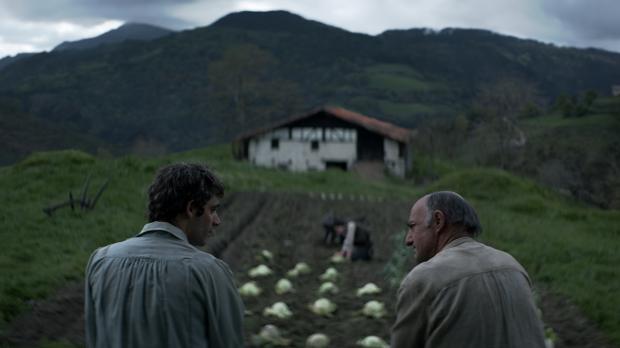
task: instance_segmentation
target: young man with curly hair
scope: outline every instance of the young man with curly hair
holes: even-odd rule
[[[217,211],[224,193],[223,185],[207,166],[196,164],[173,164],[160,169],[148,190],[148,222],[137,236],[97,249],[91,256],[86,270],[85,297],[86,346],[94,347],[243,347],[243,304],[240,298],[229,267],[222,261],[197,247],[204,245],[221,221]]]

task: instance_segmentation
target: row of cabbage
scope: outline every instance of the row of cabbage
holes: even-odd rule
[[[337,295],[340,290],[337,283],[342,274],[334,266],[329,267],[318,277],[321,283],[317,290],[318,298],[311,303],[307,303],[307,309],[318,316],[331,317],[337,309],[337,305],[327,297]],[[259,346],[287,346],[291,344],[291,340],[284,337],[280,329],[271,323],[262,327],[259,333],[252,336],[252,344]],[[311,273],[311,267],[306,262],[297,262],[294,267],[286,272],[286,276],[274,283],[274,292],[278,295],[282,295],[295,292],[295,287],[292,280]],[[262,316],[283,319],[289,319],[295,315],[285,301],[277,301],[270,306],[263,308]],[[365,316],[371,318],[381,318],[387,315],[384,303],[376,300],[368,300],[359,310]],[[305,343],[306,347],[317,348],[329,347],[330,339],[325,333],[317,332],[308,336]],[[384,348],[390,346],[381,338],[371,334],[356,341],[357,346],[369,348]],[[259,297],[264,291],[255,280],[243,284],[239,289],[239,293],[246,298]],[[267,265],[261,264],[248,270],[248,277],[255,279],[274,275],[274,271]],[[362,298],[381,293],[381,289],[375,283],[367,283],[356,290],[356,296]],[[273,254],[267,250],[262,250],[259,257],[268,263],[273,262]],[[329,261],[334,264],[343,264],[345,260],[336,254]]]

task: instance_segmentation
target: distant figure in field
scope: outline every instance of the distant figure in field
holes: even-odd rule
[[[482,230],[475,210],[459,194],[444,191],[432,193],[421,198],[412,207],[408,223],[409,228],[405,240],[406,246],[414,246],[417,264],[403,280],[398,291],[396,320],[392,328],[391,348],[430,347],[435,348],[460,347],[483,348],[497,347],[508,348],[545,348],[543,326],[534,303],[529,276],[520,264],[508,253],[494,249],[473,239]]]
[[[373,244],[370,236],[370,232],[359,224],[352,220],[347,222],[345,237],[342,244],[340,255],[353,261],[362,260],[368,261],[372,259],[373,253]]]
[[[335,245],[333,244],[341,245],[344,239],[346,228],[346,221],[334,215],[331,211],[325,215],[322,220],[322,225],[324,230],[324,234],[323,243],[327,245]]]
[[[86,270],[85,291],[86,347],[207,347],[214,348],[243,347],[243,320],[244,308],[229,268],[225,263],[197,247],[203,246],[221,222],[217,210],[224,193],[223,185],[207,166],[196,164],[174,164],[160,169],[148,190],[148,222],[138,235],[127,240],[97,249],[91,256]]]

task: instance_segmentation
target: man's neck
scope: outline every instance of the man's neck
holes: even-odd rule
[[[446,246],[455,240],[465,237],[471,237],[471,235],[462,229],[460,228],[455,228],[453,227],[443,235],[446,237],[442,238],[440,236],[439,247],[439,251],[443,250]]]

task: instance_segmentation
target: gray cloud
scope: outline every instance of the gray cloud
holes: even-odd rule
[[[376,34],[388,29],[464,27],[488,29],[505,34],[559,44],[581,47],[597,47],[620,52],[620,1],[614,0],[437,0],[340,0],[335,3],[331,0],[0,0],[0,56],[26,51],[38,51],[50,49],[62,41],[95,36],[103,32],[107,27],[125,22],[143,22],[178,30],[207,25],[230,12],[244,10],[265,10],[284,9],[312,19],[353,31]]]
[[[174,15],[174,8],[180,6],[197,2],[198,0],[68,0],[48,0],[44,1],[32,0],[15,1],[11,0],[0,0],[0,8],[14,18],[26,21],[41,22],[66,21],[83,25],[92,25],[107,19],[135,22],[139,21],[162,25],[168,25],[174,29],[188,26],[192,24]]]
[[[590,0],[586,1],[572,0],[545,0],[543,3],[543,8],[547,14],[561,22],[567,30],[583,39],[600,40],[616,40],[620,41],[620,1],[614,0]]]

